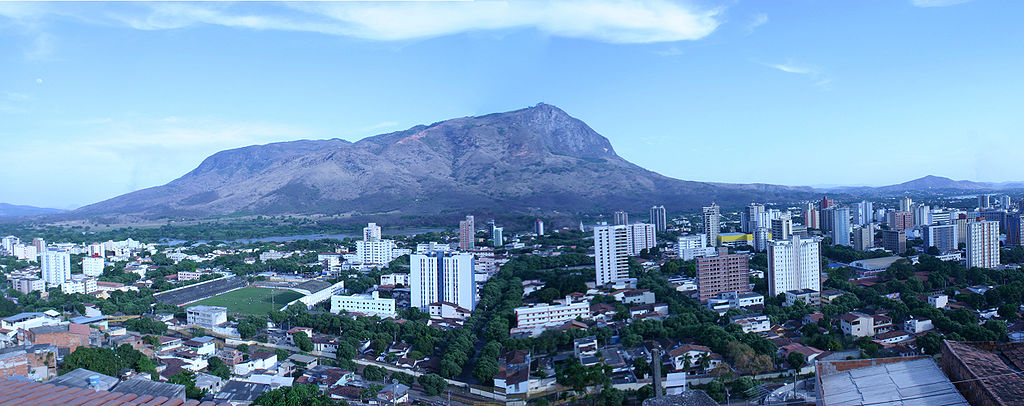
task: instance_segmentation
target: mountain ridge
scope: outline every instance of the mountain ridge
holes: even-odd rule
[[[409,216],[463,213],[480,210],[511,214],[546,212],[603,212],[614,209],[666,204],[682,208],[694,208],[711,203],[743,205],[752,201],[810,199],[812,188],[757,184],[721,184],[673,179],[637,166],[617,155],[610,141],[576,118],[554,106],[544,104],[502,113],[455,118],[349,142],[339,139],[295,141],[243,147],[214,153],[186,174],[162,186],[143,189],[67,212],[67,217],[124,216],[143,218],[199,218],[211,216],[258,214],[341,214],[352,215],[391,214]]]

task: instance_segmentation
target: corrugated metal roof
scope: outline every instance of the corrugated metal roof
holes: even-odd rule
[[[850,406],[866,404],[883,404],[887,406],[920,406],[933,405],[956,406],[968,406],[968,404],[945,375],[931,359],[917,359],[913,360],[862,367],[835,373],[821,377],[824,406]]]
[[[217,406],[212,402],[201,402],[194,400],[170,399],[162,397],[155,397],[148,395],[141,395],[109,392],[100,390],[94,390],[28,382],[11,378],[0,379],[0,406],[28,405],[51,406],[134,406],[138,405],[157,406]]]

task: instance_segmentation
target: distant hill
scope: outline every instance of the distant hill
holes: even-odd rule
[[[457,118],[372,137],[353,143],[337,139],[312,141],[308,140],[253,146],[219,152],[207,158],[194,170],[165,185],[133,192],[72,211],[60,217],[116,216],[120,218],[200,218],[210,216],[256,214],[323,214],[423,216],[478,214],[516,215],[548,213],[603,213],[618,209],[641,210],[659,203],[673,210],[698,208],[715,201],[724,206],[744,205],[752,201],[791,201],[816,198],[811,188],[755,184],[720,184],[673,179],[634,165],[616,154],[609,140],[555,106],[540,104],[530,108],[476,117]]]
[[[0,217],[12,217],[35,216],[62,212],[62,210],[49,208],[45,208],[23,205],[16,205],[5,203],[0,203]]]
[[[1004,183],[990,183],[961,180],[955,180],[944,177],[929,175],[920,178],[899,184],[879,187],[842,187],[822,188],[821,191],[846,193],[854,195],[891,195],[915,192],[939,192],[943,191],[964,192],[977,192],[981,193],[1023,188],[1024,184],[1018,182]]]

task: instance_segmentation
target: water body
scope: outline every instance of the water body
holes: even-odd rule
[[[362,238],[362,234],[350,233],[352,234],[314,234],[283,236],[273,236],[257,238],[249,238],[230,240],[217,240],[229,243],[234,243],[249,244],[257,242],[288,242],[300,240],[310,240],[333,239],[342,240],[346,238]],[[430,232],[441,232],[449,230],[442,228],[418,228],[414,229],[405,229],[387,233],[385,236],[390,235],[397,235],[408,236],[422,234]],[[166,239],[159,242],[160,244],[171,245],[179,245],[187,242],[187,240],[173,239]],[[195,242],[204,244],[213,240],[191,240]]]

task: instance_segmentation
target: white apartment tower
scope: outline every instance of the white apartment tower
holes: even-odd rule
[[[653,206],[650,210],[650,221],[655,227],[657,231],[665,231],[667,228],[667,219],[666,210],[664,206]]]
[[[436,252],[424,254],[412,254],[410,260],[410,273],[411,307],[427,312],[431,303],[442,302],[447,302],[472,311],[475,307],[476,294],[474,274],[473,255],[466,253],[455,253]]]
[[[104,258],[97,256],[93,257],[82,257],[82,265],[83,275],[95,277],[99,276],[103,274],[105,263]]]
[[[999,229],[999,222],[995,221],[975,221],[968,223],[968,227],[966,249],[967,253],[966,258],[966,266],[969,268],[976,267],[993,269],[1000,264]]]
[[[71,278],[70,253],[63,251],[51,251],[47,250],[42,252],[39,257],[40,261],[41,275],[43,280],[47,283],[48,287],[59,286]]]
[[[627,226],[628,234],[629,255],[635,256],[640,254],[642,250],[657,247],[656,236],[656,227],[654,224],[640,223],[636,223]]]
[[[363,229],[363,240],[368,241],[373,241],[380,240],[382,237],[381,227],[374,223],[368,223],[368,226]]]
[[[794,235],[788,240],[778,240],[771,243],[768,250],[769,262],[768,288],[770,296],[774,296],[791,290],[804,289],[821,290],[820,275],[820,242],[815,239],[801,239],[798,235]]]
[[[596,282],[599,286],[618,280],[628,278],[628,259],[630,251],[629,228],[621,225],[615,226],[594,226],[594,239]]]
[[[717,245],[718,235],[720,231],[720,210],[718,205],[712,202],[712,205],[703,208],[703,220],[704,228],[703,232],[707,237],[707,245],[712,247]]]

